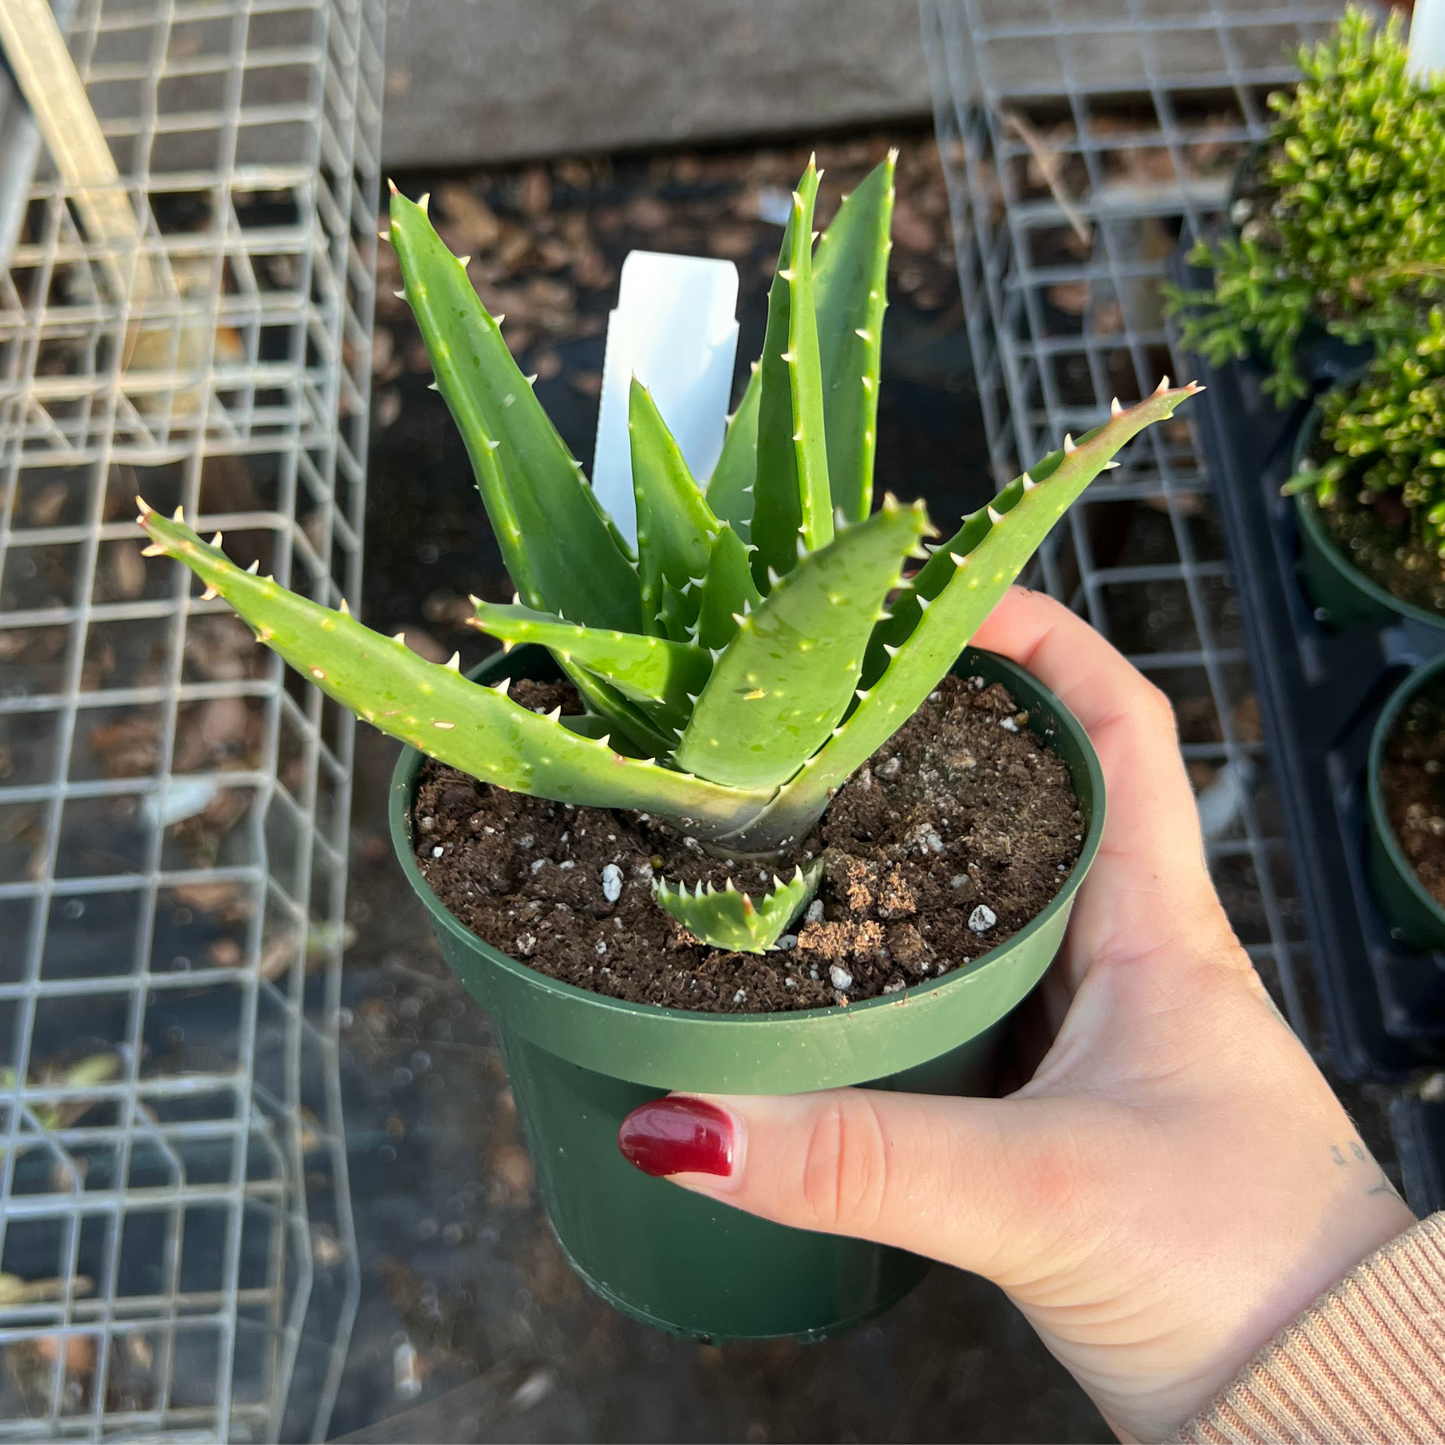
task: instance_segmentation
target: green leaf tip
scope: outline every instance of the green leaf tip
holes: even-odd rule
[[[655,900],[683,927],[704,944],[736,952],[761,953],[771,950],[815,896],[823,875],[823,861],[815,860],[806,867],[796,866],[793,878],[785,882],[774,874],[772,891],[756,902],[749,892],[739,890],[730,877],[722,890],[699,884],[691,894],[685,884],[669,885],[665,879],[654,881]]]

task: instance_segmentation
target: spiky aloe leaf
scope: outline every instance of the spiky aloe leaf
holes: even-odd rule
[[[929,525],[921,502],[904,509],[890,496],[877,514],[841,532],[829,546],[807,555],[786,578],[777,579],[761,607],[742,618],[737,635],[717,661],[673,756],[678,766],[720,783],[747,788],[772,788],[786,781],[819,746],[842,716],[856,686],[869,635],[889,590],[899,583],[901,566]]]
[[[185,563],[253,628],[259,638],[320,689],[376,727],[480,779],[517,792],[588,806],[642,809],[670,819],[693,836],[710,840],[761,809],[768,793],[730,789],[615,752],[605,740],[584,736],[507,699],[505,682],[494,688],[469,682],[451,665],[431,664],[409,650],[399,638],[390,640],[360,625],[346,613],[328,609],[287,591],[273,580],[240,570],[221,552],[218,538],[208,545],[179,519],[166,519],[142,504],[141,523],[155,549]]]
[[[952,570],[932,599],[920,598],[921,615],[879,679],[829,741],[784,786],[760,818],[727,840],[728,847],[745,852],[780,850],[799,841],[839,786],[921,705],[1063,513],[1123,445],[1146,426],[1169,417],[1177,406],[1200,389],[1195,383],[1170,391],[1166,379],[1152,396],[1128,410],[1121,410],[1081,445],[1068,440],[1061,459],[1043,483],[1030,476],[1019,480],[1020,499],[1006,515],[994,509],[987,534],[967,553],[939,550],[934,559]]]
[[[728,645],[737,633],[738,625],[736,618],[761,606],[762,598],[752,580],[747,548],[730,526],[724,525],[714,537],[701,591],[701,599],[697,622],[697,645],[710,650],[720,649]]]
[[[822,383],[830,489],[834,503],[851,520],[858,520],[870,510],[883,316],[886,305],[886,275],[893,202],[895,152],[891,152],[846,200],[822,237],[814,257],[813,283]],[[755,362],[749,383],[729,425],[724,448],[705,493],[716,516],[731,523],[743,541],[750,543],[758,449],[758,409],[763,379]],[[778,267],[787,267],[792,238],[786,233]]]
[[[420,207],[392,189],[389,234],[402,269],[406,298],[414,313],[435,372],[436,383],[461,432],[508,572],[525,603],[593,626],[642,631],[638,576],[593,494],[502,339],[498,321],[487,313],[457,258],[449,252]]]
[[[859,521],[871,511],[882,340],[897,150],[892,151],[845,200],[819,241],[813,271],[826,432],[827,469],[832,502],[849,521]]]
[[[834,521],[828,485],[821,370],[812,283],[812,218],[819,176],[811,159],[793,199],[780,265],[769,293],[769,313],[762,358],[758,422],[757,467],[751,540],[757,548],[752,561],[754,582],[766,594],[769,568],[784,575],[798,563],[797,538],[801,536],[808,551],[824,546],[832,539]]]
[[[756,904],[749,893],[738,890],[730,878],[722,891],[700,885],[689,895],[685,883],[670,887],[665,879],[654,882],[655,900],[697,939],[712,946],[739,952],[762,953],[772,948],[815,895],[824,869],[820,859],[805,870],[797,866],[793,878],[786,882],[774,875],[774,889]]]
[[[743,542],[750,542],[750,527],[753,510],[753,492],[757,469],[758,410],[761,390],[759,363],[753,362],[749,382],[743,397],[728,423],[723,449],[706,488],[706,496],[709,506],[718,518],[729,523]]]
[[[663,638],[602,629],[590,629],[526,607],[491,604],[473,598],[476,614],[472,625],[509,645],[532,642],[547,647],[559,661],[582,667],[616,688],[624,697],[643,706],[651,718],[662,726],[680,730],[691,712],[691,699],[701,692],[713,667],[708,652]]]
[[[637,538],[644,628],[662,636],[663,586],[668,583],[682,596],[690,581],[703,577],[710,555],[712,538],[720,525],[692,476],[682,453],[648,392],[634,377],[629,392],[629,427],[633,482],[637,511]],[[684,599],[680,612],[688,625],[695,619],[698,598]]]

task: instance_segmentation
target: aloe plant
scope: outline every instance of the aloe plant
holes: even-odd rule
[[[485,506],[518,594],[511,606],[475,601],[475,626],[508,646],[531,642],[547,648],[586,704],[581,716],[538,715],[508,698],[508,682],[484,687],[404,646],[229,562],[220,545],[140,504],[151,551],[181,559],[285,660],[366,721],[486,783],[571,804],[648,811],[723,858],[776,863],[776,887],[759,901],[733,887],[693,894],[659,879],[656,899],[697,937],[722,948],[766,950],[812,898],[821,869],[795,870],[790,858],[838,788],[923,703],[1062,513],[1133,435],[1170,414],[1195,386],[1159,390],[1038,463],[930,554],[920,544],[931,530],[923,505],[871,499],[894,156],[888,158],[852,193],[815,249],[812,226],[818,174],[811,162],[797,189],[770,298],[765,348],[707,486],[694,477],[644,387],[631,386],[630,435],[638,521],[638,555],[618,536],[459,265],[416,205],[392,189],[389,236],[442,393],[465,439]],[[928,563],[909,576],[909,558]]]

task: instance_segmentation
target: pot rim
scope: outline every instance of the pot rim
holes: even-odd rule
[[[588,1003],[618,1015],[744,1027],[837,1018],[843,1010],[839,1005],[783,1012],[728,1014],[620,1000],[555,979],[506,954],[461,923],[443,903],[422,874],[413,855],[410,828],[412,799],[424,754],[409,745],[403,748],[393,773],[388,809],[390,838],[405,875],[433,920],[469,949],[481,948],[491,963],[522,981],[566,1000]],[[1056,894],[1025,926],[977,958],[937,979],[912,985],[900,992],[846,1005],[848,1015],[889,1008],[959,986],[1039,932],[1063,908],[1070,907],[1100,848],[1106,815],[1106,788],[1097,754],[1082,724],[1051,690],[1014,661],[995,653],[986,653],[990,659],[1027,678],[1060,727],[1070,732],[1079,744],[1093,795],[1092,810],[1078,859]],[[509,662],[519,660],[529,649],[546,652],[536,644],[525,644],[504,655]],[[469,674],[475,677],[502,660],[504,654],[493,654]],[[958,657],[983,650],[965,647]]]
[[[1336,573],[1351,586],[1378,604],[1401,616],[1438,630],[1445,630],[1445,615],[1433,612],[1399,598],[1361,571],[1340,549],[1320,518],[1320,505],[1311,492],[1303,491],[1294,493],[1295,514],[1299,525]],[[1313,442],[1324,417],[1317,400],[1311,406],[1302,424],[1294,446],[1291,463],[1293,475],[1298,473],[1307,447]],[[1352,384],[1345,380],[1331,390]]]
[[[1445,653],[1412,670],[1399,684],[1388,699],[1372,730],[1367,767],[1367,791],[1370,820],[1389,861],[1416,899],[1435,919],[1445,930],[1445,908],[1423,885],[1400,844],[1386,807],[1381,782],[1384,749],[1387,738],[1404,709],[1420,690],[1445,673]]]

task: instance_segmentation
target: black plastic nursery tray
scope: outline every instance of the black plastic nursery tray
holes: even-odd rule
[[[1420,1216],[1445,1208],[1445,1101],[1430,1101],[1405,1094],[1392,1101],[1390,1113],[1407,1200]]]
[[[1396,938],[1377,910],[1366,876],[1366,762],[1372,727],[1389,695],[1410,669],[1445,649],[1445,636],[1413,622],[1333,632],[1318,620],[1296,574],[1299,544],[1292,502],[1279,493],[1290,472],[1294,441],[1310,406],[1304,401],[1282,410],[1260,389],[1266,371],[1251,359],[1216,370],[1197,358],[1190,369],[1209,388],[1194,405],[1234,571],[1270,754],[1317,970],[1324,1019],[1337,1066],[1349,1080],[1401,1081],[1410,1070],[1445,1063],[1445,953],[1416,951]],[[1197,287],[1206,278],[1176,254],[1171,263],[1172,280]]]

